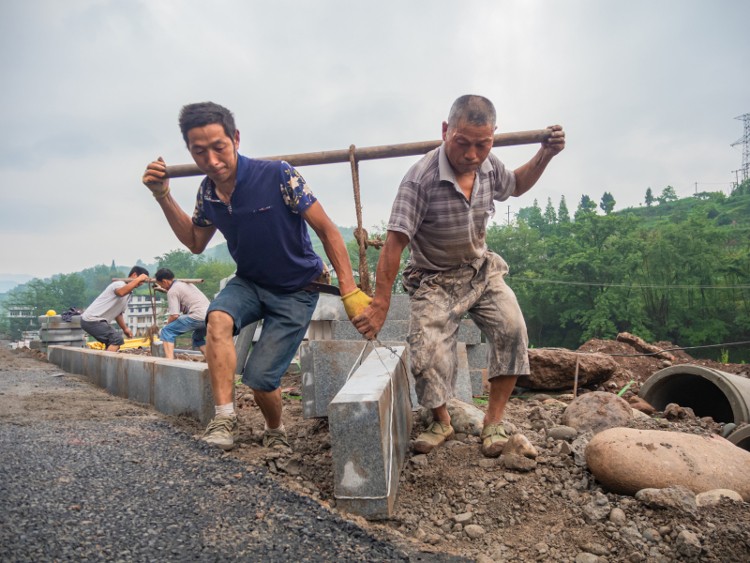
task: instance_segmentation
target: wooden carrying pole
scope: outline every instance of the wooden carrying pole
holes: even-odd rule
[[[380,159],[418,155],[426,153],[442,144],[442,140],[434,140],[391,145],[386,145],[356,148],[353,155],[355,161]],[[299,166],[338,163],[349,163],[352,158],[352,149],[347,149],[262,157],[258,157],[259,160],[283,160],[294,166]],[[503,133],[494,136],[493,147],[540,143],[548,138],[551,130],[546,129]],[[180,164],[167,166],[167,175],[171,178],[205,175],[195,164]]]
[[[180,281],[185,283],[189,283],[196,284],[204,283],[204,279],[192,279],[180,278],[176,278],[171,281]],[[120,281],[129,282],[136,278],[112,278],[112,281]],[[144,281],[147,283],[155,283],[157,280],[154,278],[150,278]]]

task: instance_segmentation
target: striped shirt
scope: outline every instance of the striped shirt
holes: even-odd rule
[[[409,170],[402,181],[393,205],[387,229],[405,234],[410,240],[410,265],[420,269],[441,271],[458,267],[484,255],[487,249],[485,240],[487,223],[495,213],[494,200],[505,201],[515,190],[515,174],[507,169],[495,155],[490,153],[477,172],[471,196],[471,202],[467,200],[460,188],[454,173],[442,146],[428,153]]]

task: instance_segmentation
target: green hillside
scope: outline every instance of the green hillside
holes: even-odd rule
[[[649,341],[667,341],[682,347],[697,347],[691,353],[750,361],[750,344],[736,345],[732,343],[750,342],[750,183],[746,182],[729,196],[719,193],[705,193],[682,199],[667,197],[644,206],[616,211],[602,204],[603,214],[599,214],[595,203],[584,195],[573,216],[549,203],[544,211],[537,205],[520,211],[516,225],[493,227],[487,231],[488,246],[503,256],[510,265],[509,284],[515,291],[526,318],[531,342],[537,346],[556,346],[574,348],[591,338],[612,339],[620,332],[632,332]]]

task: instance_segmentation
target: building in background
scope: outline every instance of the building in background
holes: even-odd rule
[[[125,313],[125,321],[127,325],[132,331],[134,336],[142,336],[146,335],[148,330],[154,324],[154,314],[150,295],[140,295],[134,294]],[[155,299],[156,313],[156,324],[160,327],[164,325],[167,308],[166,301],[158,293]]]

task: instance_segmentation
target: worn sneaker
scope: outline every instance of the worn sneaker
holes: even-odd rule
[[[204,442],[220,448],[226,451],[231,450],[234,446],[234,439],[238,434],[238,423],[236,414],[228,416],[218,416],[211,420],[201,438]]]
[[[413,448],[416,452],[425,454],[430,452],[434,448],[442,444],[454,436],[454,428],[449,424],[444,424],[438,421],[433,421],[426,431],[418,435],[417,439],[413,442]]]
[[[508,437],[501,421],[500,423],[489,424],[484,427],[481,434],[482,443],[481,450],[484,456],[492,458],[500,456],[508,440]]]
[[[281,450],[291,452],[291,448],[285,430],[280,428],[278,429],[266,429],[263,435],[262,441],[262,445],[267,448]]]

